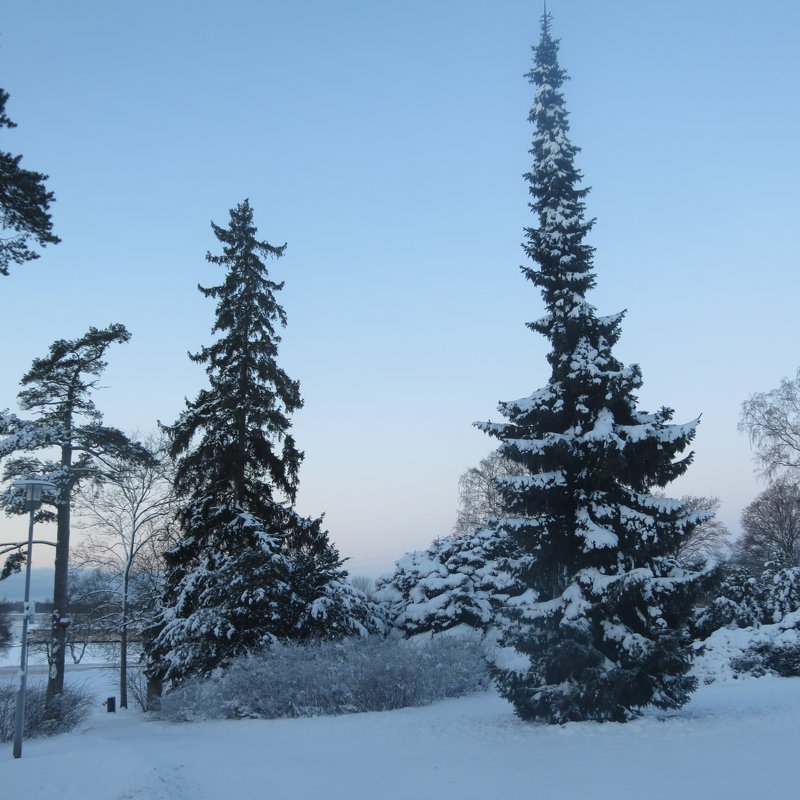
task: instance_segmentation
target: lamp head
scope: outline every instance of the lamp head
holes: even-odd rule
[[[37,510],[41,505],[43,492],[48,491],[57,491],[57,486],[50,481],[36,476],[33,476],[29,478],[17,480],[12,482],[13,487],[26,489],[26,510]]]

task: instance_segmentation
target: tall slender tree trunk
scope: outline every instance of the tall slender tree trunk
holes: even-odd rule
[[[127,677],[128,651],[128,603],[130,559],[126,565],[123,578],[122,599],[121,629],[120,652],[120,671],[119,682],[120,700],[119,707],[127,709],[128,705]]]
[[[120,679],[119,683],[120,689],[120,708],[128,708],[127,670],[127,662],[128,639],[127,622],[124,621],[121,633],[120,671]]]
[[[49,660],[49,674],[46,697],[46,702],[48,717],[52,718],[58,714],[58,701],[63,692],[67,635],[67,630],[69,623],[68,610],[68,579],[70,520],[70,503],[68,497],[59,504],[57,512],[57,537],[53,597],[53,606],[51,628],[51,644]]]
[[[72,463],[72,448],[65,445],[62,449],[61,464],[67,476],[67,482],[62,489],[57,511],[57,526],[56,549],[51,630],[51,644],[49,660],[49,671],[46,695],[46,713],[49,720],[58,717],[61,694],[63,694],[67,637],[67,629],[69,624],[68,591],[68,578],[71,513],[71,482],[69,473]]]

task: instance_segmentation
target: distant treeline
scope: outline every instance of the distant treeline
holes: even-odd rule
[[[34,604],[34,614],[48,614],[52,613],[53,607],[52,601],[44,602],[35,601]],[[5,610],[10,613],[22,613],[24,609],[23,601],[17,601],[13,602],[9,601],[3,601],[2,604]]]

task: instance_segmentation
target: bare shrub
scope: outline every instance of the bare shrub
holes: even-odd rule
[[[148,694],[147,683],[147,679],[142,666],[138,665],[133,667],[129,666],[127,670],[127,683],[128,691],[139,709],[145,712],[155,710],[152,705],[152,699]]]
[[[175,721],[208,718],[265,718],[298,717],[387,710],[420,705],[485,689],[489,680],[480,642],[441,636],[420,642],[375,639],[276,645],[263,652],[238,658],[227,669],[207,680],[190,682],[164,696],[161,701],[161,716]]]
[[[86,719],[94,698],[83,686],[74,684],[66,685],[54,704],[56,712],[53,718],[46,718],[45,711],[46,688],[44,684],[27,685],[26,692],[25,725],[23,735],[25,739],[55,735],[71,731]],[[12,741],[14,735],[17,689],[15,684],[0,685],[0,742]]]

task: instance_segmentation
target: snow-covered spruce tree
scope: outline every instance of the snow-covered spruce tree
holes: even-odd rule
[[[719,582],[707,602],[697,605],[691,627],[694,639],[704,639],[720,628],[742,628],[760,625],[762,621],[768,621],[766,609],[768,601],[766,587],[744,567],[727,564],[720,569]]]
[[[394,572],[376,581],[374,599],[385,606],[393,629],[405,637],[448,631],[468,634],[472,631],[484,633],[493,626],[498,611],[509,598],[523,589],[520,583],[512,574],[516,545],[513,539],[484,528],[479,528],[457,536],[453,535],[434,541],[428,549],[407,554],[396,563]]]
[[[347,583],[341,560],[318,519],[305,519],[293,510],[302,456],[290,432],[290,414],[302,406],[299,386],[277,364],[279,337],[276,327],[286,325],[286,314],[274,295],[284,286],[270,280],[263,257],[280,257],[285,249],[258,240],[248,200],[231,210],[229,227],[211,226],[222,247],[222,255],[207,255],[208,260],[227,269],[221,285],[199,290],[218,301],[213,332],[221,335],[191,359],[205,364],[210,386],[189,403],[173,426],[167,428],[176,465],[176,490],[181,506],[177,516],[182,532],[179,544],[166,554],[168,568],[161,620],[147,633],[151,692],[228,664],[233,657],[279,640],[342,636],[373,631],[382,624],[363,595]]]
[[[765,614],[767,623],[778,623],[788,615],[800,610],[800,568],[796,567],[782,568],[776,571],[769,568],[762,573],[761,582],[765,587]]]
[[[642,383],[638,366],[623,366],[612,354],[623,314],[600,318],[585,297],[596,281],[592,271],[593,249],[584,241],[594,221],[584,219],[586,189],[573,162],[578,149],[571,143],[561,87],[567,76],[557,63],[558,41],[551,37],[549,15],[544,15],[530,79],[537,89],[529,120],[535,124],[533,170],[526,176],[539,226],[526,229],[525,252],[536,263],[521,270],[541,290],[548,313],[528,326],[549,339],[551,376],[547,385],[525,399],[499,404],[507,423],[475,423],[500,441],[499,452],[522,466],[518,477],[502,478],[505,514],[491,523],[498,535],[512,534],[526,555],[519,563],[519,575],[527,590],[508,603],[509,612],[494,669],[499,688],[521,718],[557,723],[573,720],[628,720],[649,704],[666,710],[685,704],[696,682],[687,674],[690,664],[686,626],[703,574],[682,569],[672,555],[678,542],[708,515],[701,512],[684,513],[681,502],[652,495],[651,488],[662,487],[686,470],[692,455],[676,460],[693,437],[698,420],[684,425],[669,424],[673,412],[665,407],[652,415],[638,410],[635,393]]]

